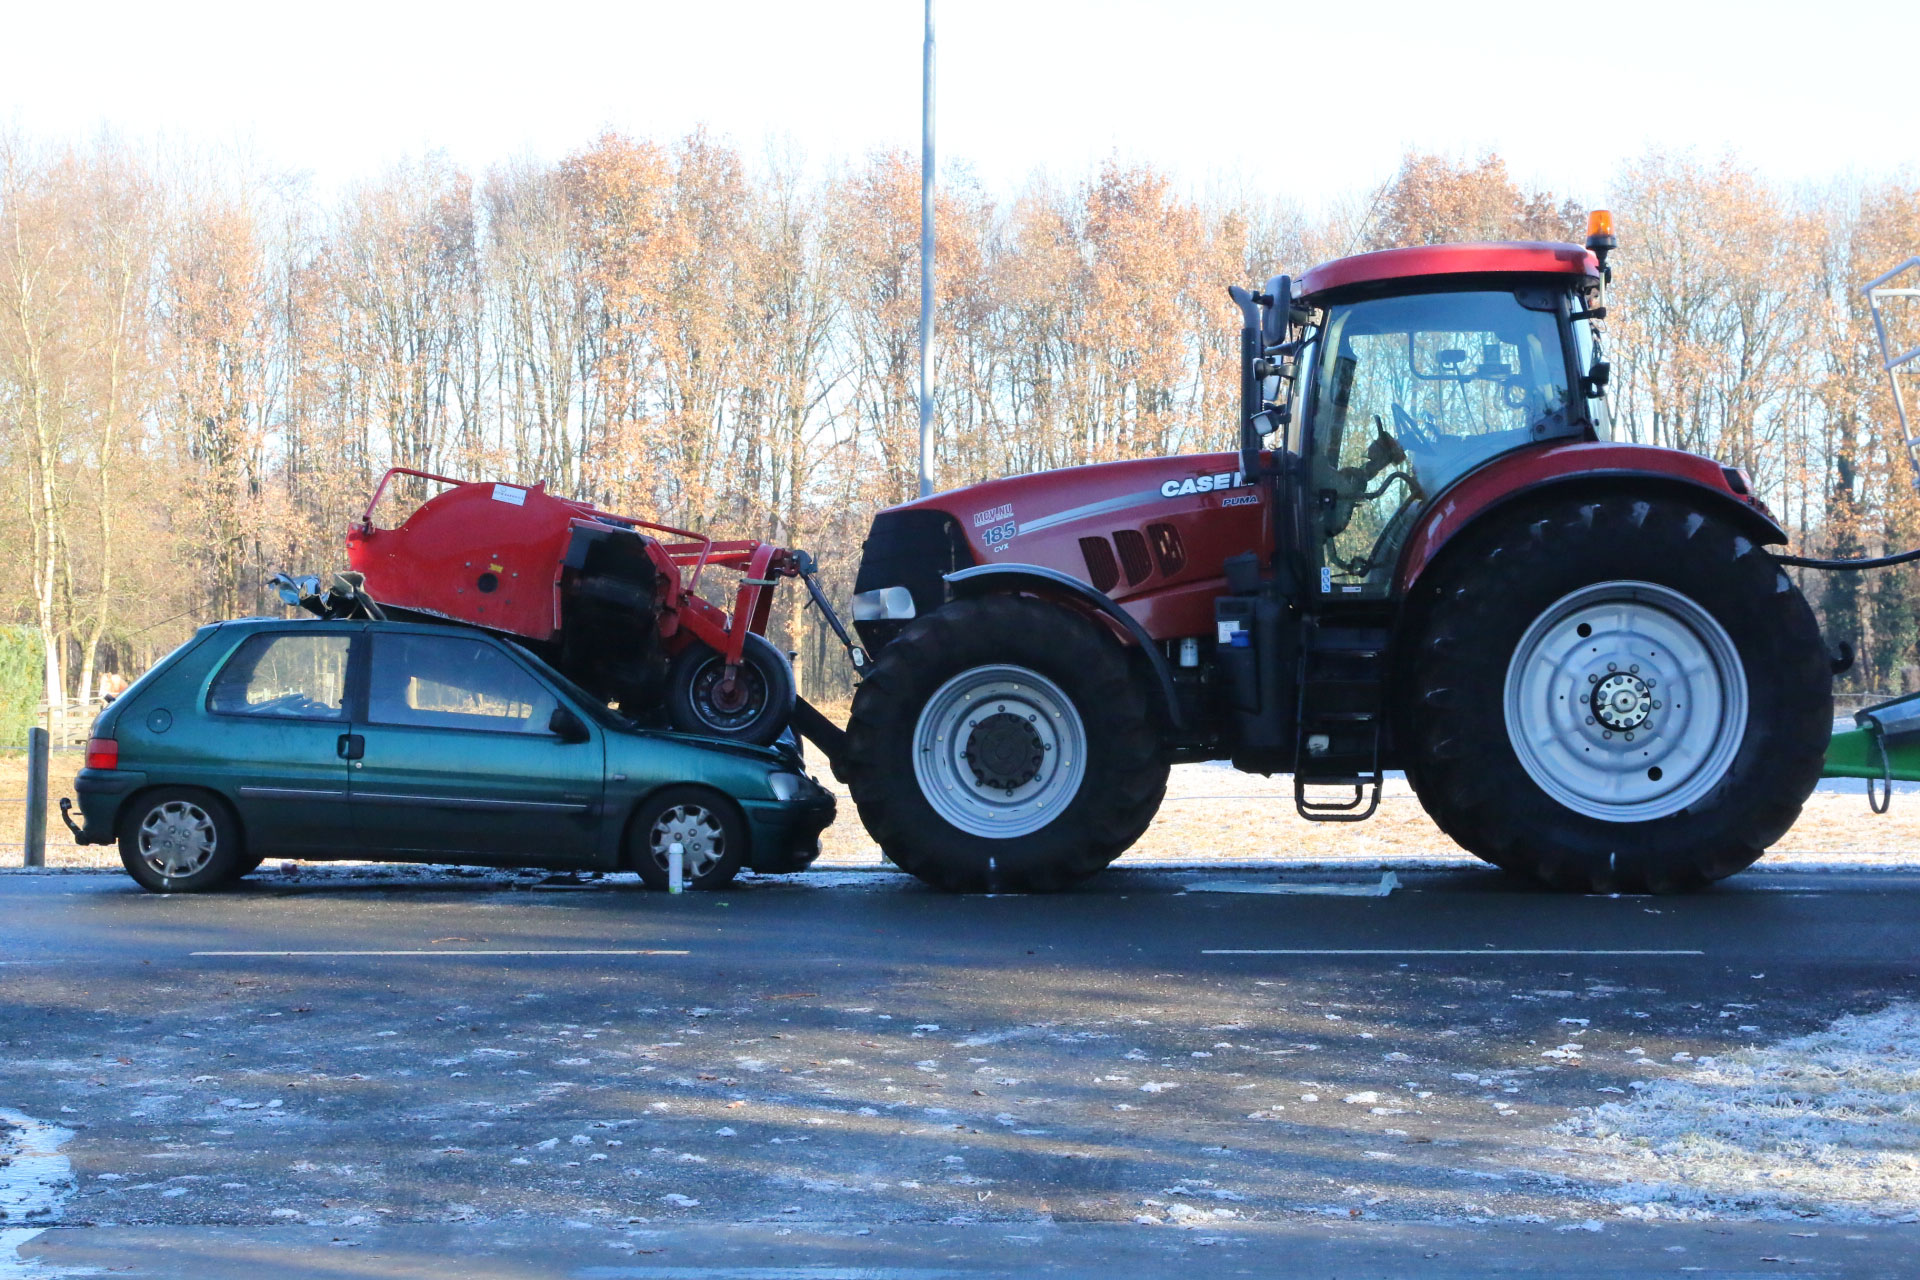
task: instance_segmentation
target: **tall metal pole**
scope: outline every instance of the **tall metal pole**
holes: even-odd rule
[[[931,362],[934,326],[935,273],[934,191],[935,179],[934,137],[934,81],[935,59],[934,0],[925,0],[925,33],[923,63],[923,129],[921,238],[919,416],[919,493],[922,498],[933,494],[934,412]]]

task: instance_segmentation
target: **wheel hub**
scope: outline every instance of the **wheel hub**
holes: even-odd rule
[[[922,795],[940,818],[971,835],[1010,840],[1039,830],[1061,815],[1078,796],[1087,771],[1087,741],[1084,723],[1068,695],[1048,677],[1026,667],[994,663],[961,671],[935,691],[922,709],[914,733],[914,772]]]
[[[655,860],[662,870],[668,869],[671,844],[680,843],[683,857],[683,872],[689,879],[705,875],[724,858],[724,835],[716,819],[704,808],[694,805],[681,805],[667,811],[656,822],[650,834],[650,842]]]
[[[1653,706],[1652,693],[1646,682],[1636,674],[1615,671],[1594,683],[1590,701],[1594,717],[1610,731],[1629,731],[1637,729],[1647,722]]]
[[[1047,748],[1034,726],[1034,718],[1011,713],[1003,707],[994,713],[969,724],[971,729],[962,757],[970,765],[975,780],[984,786],[1007,790],[1024,786],[1038,775]]]
[[[1548,606],[1522,634],[1509,664],[1504,697],[1508,739],[1523,769],[1546,794],[1575,813],[1608,822],[1642,822],[1677,814],[1709,794],[1722,781],[1744,739],[1748,710],[1746,675],[1737,648],[1721,624],[1694,599],[1664,586],[1639,580],[1616,580],[1580,588]]]

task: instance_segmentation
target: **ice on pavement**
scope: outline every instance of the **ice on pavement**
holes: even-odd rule
[[[1647,1084],[1626,1101],[1599,1105],[1557,1126],[1580,1177],[1602,1184],[1602,1195],[1621,1205],[1625,1216],[1820,1217],[1841,1220],[1920,1220],[1920,1004],[1899,1003],[1873,1014],[1844,1016],[1821,1032],[1703,1058],[1687,1073]]]
[[[74,1136],[72,1131],[36,1119],[9,1108],[0,1108],[0,1277],[23,1277],[44,1274],[39,1266],[21,1259],[17,1250],[57,1219],[59,1208],[73,1185],[69,1160],[59,1149]]]

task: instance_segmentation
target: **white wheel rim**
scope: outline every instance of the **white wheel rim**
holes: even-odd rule
[[[1505,716],[1510,742],[1529,777],[1560,804],[1588,817],[1615,822],[1647,821],[1679,813],[1705,796],[1723,779],[1744,737],[1748,714],[1747,680],[1737,650],[1724,628],[1693,599],[1646,581],[1612,581],[1574,591],[1545,610],[1522,636],[1509,665],[1505,685]]]
[[[201,806],[182,800],[172,800],[152,808],[141,822],[138,834],[139,854],[147,866],[158,875],[168,878],[183,878],[197,873],[208,865],[217,849],[217,832],[211,817]]]
[[[1076,798],[1086,773],[1086,736],[1082,721],[1068,696],[1053,681],[1025,667],[991,664],[966,670],[943,684],[923,708],[914,731],[914,770],[921,791],[938,815],[961,830],[977,836],[1013,838],[1035,833],[1056,819]]]
[[[724,827],[712,811],[698,804],[681,804],[667,809],[653,824],[649,834],[649,847],[654,861],[663,873],[669,870],[670,846],[676,842],[681,845],[683,875],[690,879],[704,876],[720,864],[726,855]]]

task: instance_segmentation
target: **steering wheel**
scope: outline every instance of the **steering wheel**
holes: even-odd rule
[[[1419,424],[1397,401],[1392,401],[1391,406],[1396,431],[1404,444],[1411,444],[1414,448],[1430,449],[1438,448],[1438,443],[1427,429]]]

